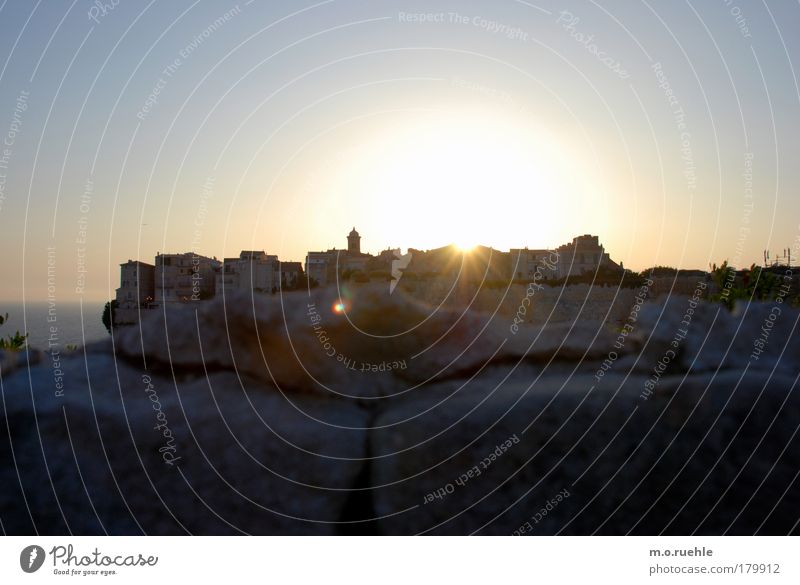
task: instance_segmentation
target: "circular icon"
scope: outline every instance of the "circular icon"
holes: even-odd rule
[[[27,573],[32,573],[38,570],[43,564],[45,560],[45,552],[43,548],[37,545],[29,545],[23,549],[20,555],[20,565],[23,571]]]

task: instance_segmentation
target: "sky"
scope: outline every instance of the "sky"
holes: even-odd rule
[[[799,140],[800,106],[796,67],[800,53],[800,5],[792,2],[720,1],[348,1],[64,1],[4,0],[0,5],[0,239],[3,251],[0,301],[94,301],[112,298],[119,281],[119,264],[133,258],[152,263],[155,253],[191,251],[220,258],[260,248],[285,260],[302,261],[307,251],[346,247],[346,235],[354,225],[362,235],[362,251],[377,253],[389,247],[428,249],[450,244],[543,248],[558,246],[583,233],[597,234],[612,258],[637,271],[657,264],[699,269],[726,259],[739,267],[761,262],[766,248],[774,259],[787,247],[800,254]]]

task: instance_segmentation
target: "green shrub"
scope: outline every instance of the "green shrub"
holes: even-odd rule
[[[0,338],[0,350],[19,350],[26,347],[27,334],[21,334],[17,330],[14,335],[10,335],[6,338]],[[8,319],[8,313],[4,315],[0,315],[0,325],[4,324]]]
[[[115,311],[119,304],[117,300],[113,300],[105,304],[101,319],[108,332],[111,333],[114,321],[115,315]]]
[[[752,301],[775,301],[780,299],[793,305],[798,304],[798,294],[792,295],[786,287],[782,292],[783,279],[770,270],[753,264],[747,269],[742,270],[737,273],[734,268],[730,266],[726,260],[719,266],[713,264],[711,273],[712,279],[718,288],[718,292],[708,296],[711,301],[720,303],[732,310],[737,300]]]

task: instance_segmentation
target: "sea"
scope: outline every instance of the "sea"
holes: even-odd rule
[[[81,309],[81,303],[73,303],[57,302],[51,314],[48,302],[12,303],[0,303],[0,315],[8,314],[8,319],[0,328],[0,336],[5,337],[12,335],[18,330],[28,334],[28,347],[45,350],[50,348],[48,343],[53,335],[61,350],[67,345],[81,346],[96,341],[108,338],[109,334],[102,322],[102,314],[105,303],[84,302]]]

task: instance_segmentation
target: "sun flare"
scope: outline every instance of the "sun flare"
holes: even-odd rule
[[[534,225],[536,240],[543,242],[559,241],[561,228],[556,218],[574,217],[590,210],[582,199],[590,196],[586,174],[574,172],[576,161],[554,135],[533,124],[485,112],[450,113],[417,116],[406,124],[397,124],[374,131],[371,137],[343,154],[330,187],[331,200],[358,202],[362,221],[375,226],[375,230],[397,243],[410,242],[424,248],[440,247],[453,243],[466,252],[480,244],[502,249],[529,244]]]
[[[475,249],[479,245],[472,241],[465,239],[457,241],[455,241],[454,245],[457,249],[463,253],[469,253]]]

